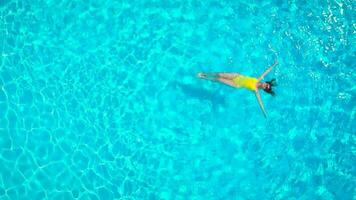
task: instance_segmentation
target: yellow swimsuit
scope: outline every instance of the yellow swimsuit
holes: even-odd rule
[[[245,88],[252,91],[256,91],[257,89],[257,83],[259,82],[258,79],[251,77],[249,77],[240,75],[231,80],[235,83],[235,84],[238,88],[239,87]]]

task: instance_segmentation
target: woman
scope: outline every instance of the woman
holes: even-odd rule
[[[201,73],[203,72],[198,73],[198,77],[204,79],[221,82],[221,83],[237,88],[245,88],[254,92],[265,117],[267,117],[258,89],[262,89],[266,92],[274,96],[275,94],[273,90],[272,89],[273,86],[276,86],[275,79],[273,79],[270,81],[264,82],[260,82],[272,69],[274,66],[278,65],[278,61],[276,61],[273,65],[268,68],[259,78],[250,77],[241,75],[242,74],[234,73]]]

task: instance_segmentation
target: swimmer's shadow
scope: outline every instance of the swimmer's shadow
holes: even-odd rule
[[[203,87],[197,87],[187,84],[180,83],[176,82],[174,85],[178,88],[180,88],[186,95],[191,97],[192,98],[198,99],[203,101],[204,100],[210,100],[212,103],[214,107],[220,105],[225,105],[226,103],[224,96],[223,96],[217,92],[216,92],[202,88]]]

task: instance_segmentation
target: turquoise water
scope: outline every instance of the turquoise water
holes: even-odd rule
[[[0,7],[0,192],[0,199],[224,199],[356,199],[355,70],[355,1],[330,0],[320,1],[293,0],[287,1],[242,1],[216,0],[168,1],[50,0],[0,0]],[[261,93],[268,115],[267,120],[263,117],[253,94],[246,90],[240,90],[195,78],[197,72],[235,72],[258,77],[277,57],[280,63],[265,79],[277,78],[276,97]]]

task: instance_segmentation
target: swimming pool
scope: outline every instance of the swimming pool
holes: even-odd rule
[[[356,182],[355,115],[355,2],[338,0],[328,1],[251,1],[182,1],[127,1],[92,0],[84,1],[56,0],[29,1],[1,0],[0,5],[1,55],[0,82],[0,199],[354,199]],[[277,57],[280,63],[265,79],[277,78],[276,97],[261,94],[269,117],[265,120],[252,93],[195,78],[197,72],[235,72],[258,77]]]

